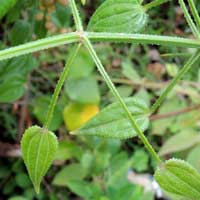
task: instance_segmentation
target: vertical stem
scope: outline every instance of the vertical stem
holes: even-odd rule
[[[155,0],[145,5],[144,6],[145,9],[148,10],[154,7],[156,7],[160,5],[169,1],[172,1],[170,0]]]
[[[74,50],[70,57],[69,57],[67,62],[66,63],[62,73],[61,74],[55,89],[49,106],[47,115],[46,120],[44,124],[45,128],[47,128],[48,129],[50,125],[54,111],[55,107],[58,97],[63,85],[66,78],[69,73],[71,66],[73,63],[74,59],[75,59],[82,44],[79,44]]]
[[[200,38],[200,33],[196,27],[190,15],[184,2],[184,0],[179,0],[179,3],[186,19],[194,35],[198,38]]]
[[[200,30],[200,17],[197,10],[193,0],[188,0],[189,5],[193,15],[195,21],[197,25],[199,30]]]
[[[198,50],[194,55],[190,57],[190,58],[184,66],[179,72],[178,74],[167,87],[157,100],[154,104],[151,109],[151,113],[153,114],[158,108],[163,101],[164,99],[174,87],[181,78],[193,65],[200,57],[200,50]]]
[[[84,44],[85,46],[88,50],[95,63],[96,64],[99,71],[105,80],[108,86],[113,94],[119,102],[121,105],[132,125],[132,126],[135,130],[149,152],[155,160],[159,163],[161,162],[160,158],[159,157],[147,139],[143,133],[138,126],[134,118],[131,114],[129,110],[121,97],[115,87],[107,73],[104,68],[93,47],[91,43],[86,36],[85,38],[84,36]]]
[[[70,0],[70,5],[71,7],[74,20],[76,26],[76,30],[79,31],[83,31],[83,28],[81,20],[79,14],[79,12],[76,5],[75,0]]]

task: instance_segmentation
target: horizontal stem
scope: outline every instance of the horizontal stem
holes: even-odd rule
[[[72,33],[60,34],[60,35],[48,37],[47,38],[38,40],[24,44],[14,47],[13,47],[3,50],[0,51],[0,60],[8,59],[11,58],[27,54],[50,48],[55,47],[66,44],[77,42],[79,41],[80,36],[78,33],[74,32]]]
[[[191,48],[200,48],[200,40],[196,39],[190,39],[177,37],[165,36],[150,35],[142,34],[135,34],[113,33],[102,33],[86,32],[82,34],[85,34],[91,41],[95,42],[99,42],[102,41],[109,42],[127,43],[146,44],[159,45],[170,46],[177,46]],[[50,48],[57,47],[61,45],[77,42],[79,41],[81,36],[80,33],[74,32],[70,33],[62,34],[31,42],[14,47],[13,47],[3,50],[0,51],[0,60],[8,59],[11,58],[31,53]]]
[[[86,35],[91,41],[96,42],[102,41],[109,42],[129,43],[144,44],[160,45],[169,46],[176,46],[192,48],[199,48],[200,46],[200,40],[194,39],[190,39],[172,36],[160,36],[156,35],[140,34],[135,34],[115,33],[103,33],[85,32]]]

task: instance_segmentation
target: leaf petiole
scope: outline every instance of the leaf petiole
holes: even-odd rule
[[[109,76],[105,70],[102,64],[93,47],[91,43],[87,37],[84,37],[83,43],[88,50],[96,65],[99,71],[105,80],[108,86],[113,94],[119,102],[126,114],[132,126],[133,127],[140,138],[149,152],[155,160],[159,163],[161,163],[161,160],[150,143],[149,142],[145,135],[143,133],[138,126],[134,118],[131,114],[128,108],[125,103],[116,89]]]
[[[80,48],[81,48],[82,44],[78,44],[78,45],[74,50],[70,57],[68,59],[62,73],[61,74],[57,84],[53,95],[50,103],[47,115],[46,120],[44,124],[44,126],[47,130],[48,129],[51,122],[55,107],[57,100],[63,85],[66,78],[69,73],[71,66],[78,53]]]

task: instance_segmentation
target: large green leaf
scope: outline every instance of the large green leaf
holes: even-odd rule
[[[15,5],[17,1],[18,0],[1,0],[0,3],[0,19]]]
[[[23,95],[25,91],[25,85],[27,77],[30,71],[34,68],[38,66],[38,64],[34,58],[30,55],[26,56],[23,56],[13,59],[5,61],[1,61],[0,64],[0,103],[7,103],[15,101]]]
[[[110,105],[104,109],[98,114],[84,125],[83,127],[76,131],[72,132],[72,134],[83,135],[90,135],[103,137],[121,139],[125,139],[136,136],[137,135],[130,122],[128,119],[126,114],[123,109],[118,102],[117,102]],[[148,112],[149,112],[148,108],[144,102],[140,100],[133,98],[127,98],[126,97],[125,102],[136,121],[138,126],[140,127],[143,132],[148,126],[149,120],[147,116]]]
[[[180,198],[192,200],[196,200],[199,199],[200,195],[200,174],[191,165],[186,162],[182,160],[175,159],[171,159],[162,164],[156,171],[154,176],[156,180],[163,189],[170,194]]]
[[[29,128],[25,131],[21,143],[22,156],[28,171],[30,177],[33,183],[35,189],[38,194],[40,189],[40,184],[44,175],[45,175],[53,160],[55,156],[58,144],[56,136],[51,132],[43,128],[41,128],[37,126],[34,126]]]
[[[100,32],[111,32],[130,33],[136,33],[141,31],[145,26],[147,22],[147,14],[146,14],[144,9],[137,0],[107,0],[99,7],[91,18],[89,23],[88,28],[89,31]]]
[[[180,133],[173,136],[168,139],[162,147],[159,152],[160,155],[163,155],[170,154],[170,153],[182,151],[191,147],[198,143],[200,143],[200,135],[196,133],[197,132],[192,129],[187,129],[189,130],[185,130]]]

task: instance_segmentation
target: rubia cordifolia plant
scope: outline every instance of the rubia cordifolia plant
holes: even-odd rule
[[[52,162],[57,148],[57,138],[49,129],[57,100],[61,89],[76,56],[82,45],[84,45],[93,59],[100,73],[105,80],[108,86],[118,101],[110,105],[104,109],[92,119],[79,129],[70,133],[76,135],[91,135],[109,138],[125,139],[137,136],[140,138],[151,155],[156,160],[158,167],[155,173],[155,178],[162,188],[170,195],[178,198],[195,200],[200,199],[200,175],[194,168],[184,161],[173,159],[163,162],[145,136],[143,132],[148,126],[149,116],[156,111],[165,98],[181,78],[200,58],[200,22],[200,18],[193,0],[188,0],[193,18],[191,17],[183,0],[179,0],[180,5],[187,21],[196,39],[190,39],[175,37],[153,35],[137,34],[146,26],[148,19],[147,11],[152,8],[168,1],[169,0],[156,0],[143,6],[141,0],[107,0],[99,7],[91,18],[86,32],[83,28],[82,23],[74,0],[71,0],[70,3],[76,27],[76,32],[58,35],[28,43],[15,47],[0,51],[0,60],[6,59],[70,43],[78,43],[72,54],[68,59],[59,79],[50,103],[45,123],[43,127],[34,126],[26,130],[21,142],[22,155],[32,182],[37,193],[39,192],[40,184],[42,179]],[[176,76],[166,88],[150,109],[145,105],[141,99],[130,98],[126,99],[122,99],[104,68],[91,42],[97,42],[99,41],[145,44],[150,44],[170,46],[177,46],[197,49],[195,53],[189,59]]]

